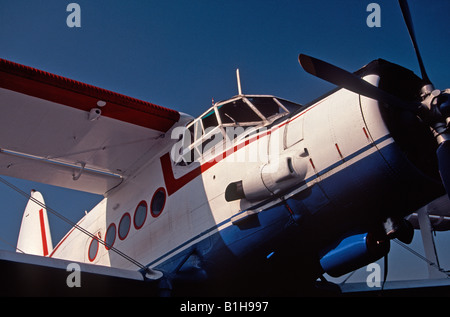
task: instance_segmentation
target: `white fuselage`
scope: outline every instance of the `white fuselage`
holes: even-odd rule
[[[202,152],[197,161],[187,164],[175,164],[169,154],[178,141],[177,136],[136,174],[112,191],[77,224],[102,240],[112,243],[114,247],[145,266],[158,267],[168,263],[166,270],[181,265],[188,249],[204,255],[217,253],[215,248],[227,248],[220,261],[227,261],[226,257],[241,257],[255,248],[260,249],[278,236],[294,213],[300,220],[306,213],[314,216],[327,212],[331,223],[336,222],[335,235],[344,234],[347,226],[339,224],[340,210],[345,210],[344,217],[353,217],[354,207],[366,204],[365,199],[373,193],[375,199],[383,190],[383,185],[392,181],[402,161],[393,155],[397,150],[392,148],[395,143],[381,116],[380,107],[377,101],[340,89],[314,104],[295,113],[261,126],[258,130],[249,130],[230,141],[217,142]],[[52,251],[52,257],[129,269],[139,269],[133,263],[101,244],[96,248],[92,238],[73,228]],[[226,200],[227,185],[241,181],[244,198]],[[134,218],[139,204],[147,207],[143,224]],[[247,229],[238,224],[253,217],[259,214],[259,223]],[[281,212],[272,208],[286,203],[293,209]],[[331,229],[325,222],[323,228],[317,227],[317,235]],[[128,233],[125,226],[121,221],[128,214],[130,218]],[[377,84],[379,77],[372,74],[365,79]],[[106,238],[108,228],[114,231],[115,239]],[[161,211],[152,209],[163,198]],[[303,204],[301,208],[291,202],[295,199]],[[170,130],[164,138],[171,138]],[[370,166],[362,163],[370,159]],[[222,122],[222,133],[227,124]],[[214,109],[223,109],[219,103]],[[160,197],[154,198],[160,188]],[[261,252],[270,253],[271,248]],[[349,226],[355,223],[348,219]]]

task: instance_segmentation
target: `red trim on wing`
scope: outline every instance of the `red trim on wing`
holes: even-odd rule
[[[83,83],[9,61],[0,58],[0,87],[61,104],[85,111],[89,111],[97,106],[97,101],[103,101],[107,103],[102,109],[102,116],[104,116],[116,119],[163,132],[167,132],[180,118],[179,112],[150,103]]]
[[[43,247],[43,255],[45,256],[49,255],[48,254],[47,237],[46,236],[45,225],[43,209],[40,209],[39,212],[40,227],[41,231],[41,235]]]

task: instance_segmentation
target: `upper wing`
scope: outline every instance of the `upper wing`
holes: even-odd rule
[[[0,58],[0,174],[31,180],[94,193],[102,194],[121,183],[123,178],[132,174],[166,143],[161,137],[179,121],[180,113],[176,111],[42,71],[5,60]]]

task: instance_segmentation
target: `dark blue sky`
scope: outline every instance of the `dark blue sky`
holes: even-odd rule
[[[236,93],[234,68],[240,67],[244,93],[269,93],[305,103],[326,91],[331,86],[303,72],[296,59],[300,52],[324,59],[349,70],[355,70],[374,59],[381,57],[418,71],[417,63],[396,1],[379,1],[381,12],[381,28],[369,28],[366,24],[368,1],[355,0],[333,1],[174,1],[78,1],[81,8],[81,28],[69,28],[66,24],[68,1],[0,0],[0,56],[12,60],[189,113],[198,114],[208,106],[212,97],[219,101]],[[410,5],[421,50],[430,77],[438,87],[445,87],[449,75],[441,69],[449,69],[449,61],[447,57],[449,32],[445,16],[450,8],[450,2],[443,0],[415,1]]]
[[[300,1],[238,0],[148,1],[141,0],[121,1],[74,1],[81,7],[81,28],[68,28],[66,6],[73,1],[51,0],[0,0],[0,57],[181,111],[196,116],[210,106],[212,97],[217,101],[237,94],[235,69],[240,68],[243,93],[271,94],[305,104],[334,87],[304,72],[298,64],[298,53],[305,53],[325,60],[346,69],[353,71],[377,58],[383,58],[411,69],[419,75],[419,69],[397,1],[376,1],[381,9],[381,28],[369,28],[366,23],[368,4],[375,1],[355,0],[331,1]],[[450,10],[450,2],[445,0],[416,0],[409,3],[423,59],[430,79],[440,90],[450,86],[449,66],[450,34],[447,15]],[[50,206],[77,220],[98,201],[98,197],[16,180],[17,185],[27,191],[37,186]],[[8,240],[15,244],[25,201],[1,184],[0,198],[3,203],[0,226],[0,238]],[[68,228],[57,219],[51,219],[55,245]]]

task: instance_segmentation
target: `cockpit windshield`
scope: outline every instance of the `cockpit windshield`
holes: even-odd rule
[[[266,119],[271,120],[269,119],[280,114],[284,114],[288,112],[286,108],[281,104],[277,102],[275,98],[255,97],[248,97],[247,99],[251,104],[255,106],[255,107]]]
[[[221,143],[225,140],[231,141],[236,138],[248,129],[258,129],[265,126],[286,115],[303,107],[298,104],[271,96],[259,95],[240,95],[231,99],[217,103],[202,115],[189,124],[183,136],[183,145],[179,152],[181,156],[177,162],[182,165],[188,165],[192,158],[201,156],[209,150],[213,149],[217,144]],[[232,134],[228,130],[233,129]]]
[[[259,116],[257,112],[250,108],[248,104],[242,99],[238,99],[233,101],[217,106],[218,113],[221,120],[222,124],[230,126],[231,125],[241,125],[245,126],[254,125],[264,120],[264,117]]]

